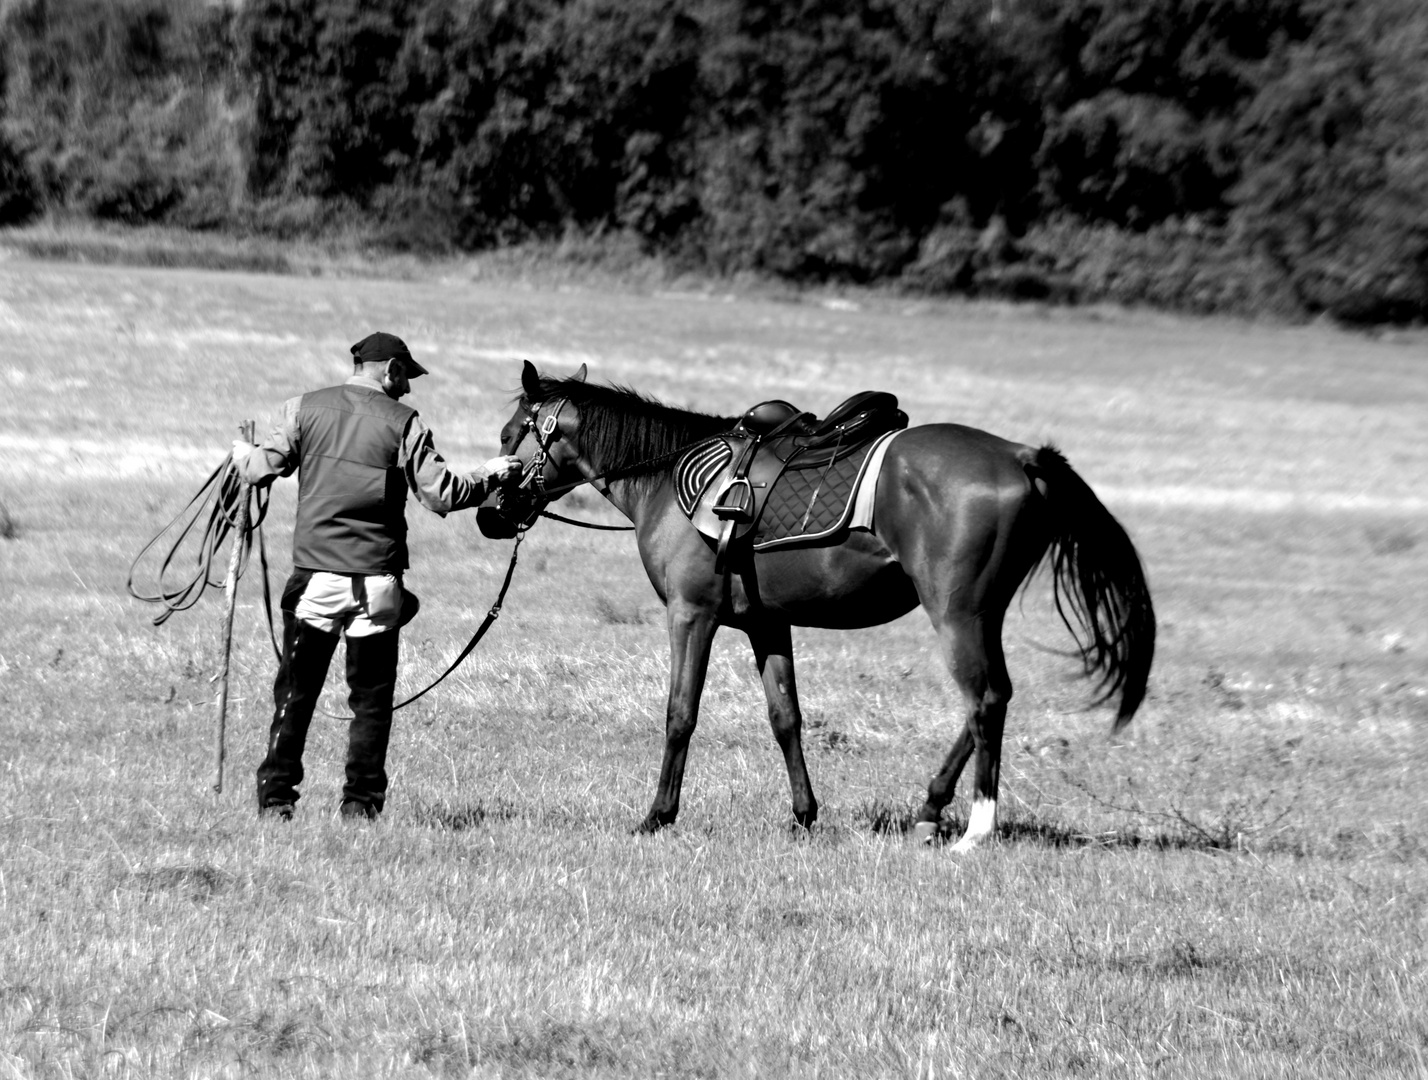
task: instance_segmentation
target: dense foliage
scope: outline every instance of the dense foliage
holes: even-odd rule
[[[1276,310],[1372,321],[1428,318],[1428,9],[1418,0],[578,0],[249,0],[239,5],[171,0],[9,0],[0,20],[0,222],[60,208],[112,220],[297,235],[360,222],[379,243],[422,251],[470,249],[543,236],[616,231],[669,258],[722,271],[756,270],[800,280],[893,281],[928,290],[1146,302],[1199,310]]]

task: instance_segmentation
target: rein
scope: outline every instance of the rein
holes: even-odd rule
[[[538,515],[542,517],[583,528],[600,531],[633,531],[635,527],[630,525],[624,526],[600,524],[571,518],[546,510],[541,510]]]
[[[556,410],[541,422],[539,415],[540,406],[523,405],[526,416],[520,431],[508,452],[514,454],[527,432],[533,433],[539,449],[528,464],[519,488],[532,487],[547,505],[581,486],[589,483],[608,498],[608,481],[632,474],[664,461],[673,460],[694,449],[713,443],[723,436],[716,434],[641,461],[598,473],[582,452],[576,459],[576,467],[584,474],[582,479],[548,488],[544,482],[544,465],[551,457],[551,448],[558,433],[558,420],[566,402],[561,398]],[[571,518],[541,508],[531,517],[530,522],[537,516],[588,529],[603,531],[634,531],[634,526],[603,525]]]

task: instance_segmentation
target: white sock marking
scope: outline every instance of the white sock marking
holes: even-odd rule
[[[978,797],[974,801],[966,830],[963,836],[953,847],[953,852],[961,852],[970,850],[980,841],[994,835],[996,826],[996,800]]]

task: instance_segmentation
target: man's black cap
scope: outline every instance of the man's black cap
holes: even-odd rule
[[[350,350],[354,358],[354,362],[371,362],[380,363],[393,358],[402,359],[409,379],[428,373],[427,369],[413,358],[405,343],[397,336],[383,332],[375,332],[353,345]]]

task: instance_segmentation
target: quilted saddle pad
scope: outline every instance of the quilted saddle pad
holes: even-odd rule
[[[847,528],[871,525],[871,498],[857,499],[861,486],[874,487],[888,441],[899,432],[893,430],[826,463],[801,468],[796,458],[785,467],[760,501],[757,519],[736,535],[752,534],[753,548],[758,551],[821,540]],[[692,449],[675,467],[675,485],[681,509],[702,534],[717,540],[725,525],[711,510],[727,484],[736,450],[726,441],[721,440]],[[855,504],[861,508],[862,520],[853,521]]]

